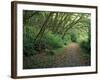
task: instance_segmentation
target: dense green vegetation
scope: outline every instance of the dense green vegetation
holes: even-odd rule
[[[81,13],[63,12],[54,12],[36,11],[32,11],[24,10],[23,13],[23,52],[24,56],[28,57],[29,56],[33,56],[33,55],[46,53],[48,55],[55,55],[59,49],[63,49],[66,46],[72,42],[78,43],[87,54],[90,55],[90,41],[91,37],[90,30],[90,20],[91,14],[87,13]]]

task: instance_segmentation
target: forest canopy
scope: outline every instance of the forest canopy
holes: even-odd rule
[[[25,55],[29,55],[32,54],[32,55],[40,51],[45,50],[45,49],[49,51],[50,50],[62,47],[65,45],[66,45],[72,42],[77,42],[81,44],[83,48],[86,48],[89,53],[90,49],[90,36],[91,38],[90,29],[91,24],[90,22],[91,14],[87,13],[64,12],[55,12],[39,11],[32,11],[24,10],[23,13],[23,23],[24,27],[23,25],[24,32],[23,37],[24,37],[23,41],[24,39],[24,53]]]

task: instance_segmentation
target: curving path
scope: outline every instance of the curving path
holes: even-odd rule
[[[76,43],[72,43],[70,44],[66,47],[65,48],[60,54],[55,56],[54,65],[55,67],[64,66],[68,67],[69,65],[69,67],[78,66],[82,66],[86,65],[85,61],[82,55],[81,54],[82,51],[81,50],[80,46]]]
[[[54,67],[52,68],[57,67],[69,67],[84,66],[89,66],[90,64],[90,62],[89,57],[87,60],[86,57],[83,56],[84,52],[83,54],[81,47],[76,43],[72,43],[66,46],[58,53],[52,56],[48,55],[44,53],[35,55],[28,57],[24,57],[23,64],[24,62],[24,69],[28,69],[39,68],[43,68],[48,67],[46,68],[51,67],[49,68]]]

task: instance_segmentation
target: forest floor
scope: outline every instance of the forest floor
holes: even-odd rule
[[[87,58],[83,55],[85,53],[82,53],[82,49],[81,48],[77,43],[72,43],[70,44],[64,48],[64,49],[59,55],[55,56],[55,61],[54,59],[55,63],[55,66],[58,66],[56,65],[61,66],[68,66],[66,67],[70,66],[68,67],[77,66],[85,66],[89,65],[90,61],[89,63],[89,59],[85,59]]]
[[[89,56],[85,53],[83,51],[81,47],[76,43],[70,43],[70,44],[66,46],[60,51],[54,55],[50,56],[52,55],[48,55],[44,53],[35,55],[30,57],[24,57],[24,68],[23,66],[24,69],[39,68],[46,68],[47,66],[47,68],[51,67],[49,68],[56,67],[69,67],[84,66],[89,66],[90,64],[90,56]]]

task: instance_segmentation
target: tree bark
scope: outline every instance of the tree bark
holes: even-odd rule
[[[62,36],[62,40],[63,39],[66,33],[69,29],[73,28],[73,25],[77,24],[80,20],[82,18],[82,14],[81,16],[78,20],[74,22],[74,19],[69,25],[69,26],[64,32]]]
[[[51,11],[47,18],[44,22],[42,26],[41,27],[41,28],[39,32],[34,40],[34,44],[35,43],[37,39],[43,30],[44,33],[46,23],[47,23],[49,19],[52,14],[52,13]]]

